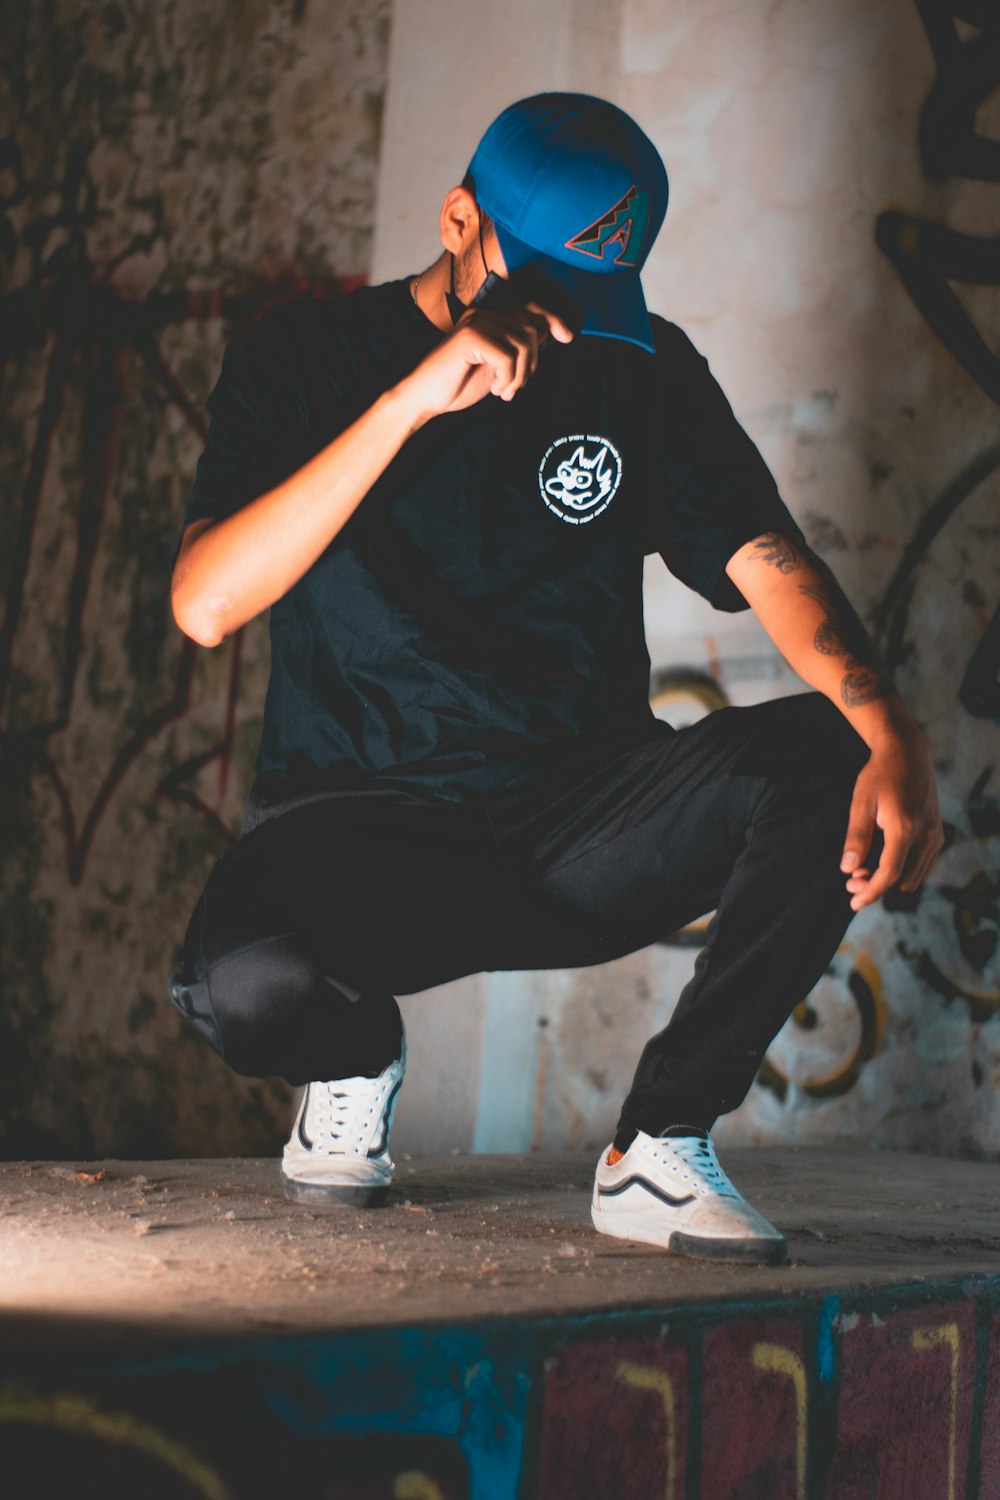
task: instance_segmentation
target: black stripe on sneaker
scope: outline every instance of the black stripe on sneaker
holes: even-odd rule
[[[679,1198],[671,1195],[643,1177],[635,1174],[626,1179],[620,1184],[613,1188],[606,1188],[598,1185],[598,1191],[599,1197],[608,1197],[617,1196],[623,1193],[632,1185],[638,1185],[644,1188],[655,1197],[673,1207],[679,1207],[693,1200],[696,1195],[692,1194]]]
[[[401,1077],[395,1085],[387,1099],[382,1113],[381,1132],[380,1139],[378,1143],[370,1147],[367,1153],[369,1157],[377,1157],[385,1150],[388,1142],[389,1124],[389,1119],[392,1105],[395,1098],[400,1089],[403,1081]]]
[[[313,1143],[305,1134],[304,1124],[309,1100],[310,1084],[307,1083],[304,1096],[301,1103],[297,1127],[297,1133],[301,1144],[307,1150],[312,1150]]]

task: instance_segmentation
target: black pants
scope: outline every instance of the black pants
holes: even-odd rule
[[[839,866],[854,781],[869,750],[825,696],[810,692],[745,708],[725,708],[678,732],[658,720],[641,732],[545,770],[532,784],[467,807],[386,791],[319,793],[277,808],[249,798],[240,839],[215,863],[183,940],[183,969],[169,981],[171,997],[235,1071],[252,1076],[278,1074],[294,1084],[378,1071],[400,1051],[401,1021],[395,998],[481,971],[587,967],[636,951],[714,909],[704,946],[667,1026],[646,1043],[614,1137],[623,1150],[639,1128],[654,1134],[671,1123],[711,1124],[743,1101],[769,1042],[826,969],[853,915]]]

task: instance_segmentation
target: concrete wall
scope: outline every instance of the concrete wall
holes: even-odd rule
[[[998,134],[997,72],[976,30],[939,0],[911,0],[660,3],[640,0],[444,4],[439,0],[265,0],[233,7],[178,0],[156,7],[20,0],[0,34],[0,455],[5,546],[0,553],[0,836],[2,843],[1,1149],[6,1155],[273,1152],[286,1132],[289,1090],[237,1080],[168,1007],[162,983],[205,875],[236,831],[256,752],[268,662],[263,618],[211,653],[187,644],[170,619],[165,564],[204,435],[204,405],[227,337],[278,297],[322,294],[420,269],[437,255],[437,210],[492,116],[514,98],[541,88],[587,88],[627,107],[659,144],[671,178],[671,206],[645,277],[649,304],[690,332],[774,470],[789,506],[873,625],[937,756],[951,844],[920,900],[861,914],[826,980],[776,1041],[746,1104],[718,1126],[718,1139],[837,1139],[997,1156],[1000,846],[996,713],[997,476],[996,219],[999,148],[973,138]],[[603,1144],[645,1038],[665,1022],[693,961],[695,932],[609,965],[574,972],[483,975],[403,1000],[413,1057],[397,1123],[399,1151]],[[658,707],[676,723],[711,707],[800,689],[751,617],[718,615],[672,580],[656,556],[649,560],[647,621]]]
[[[414,273],[436,256],[439,201],[461,177],[481,131],[510,100],[548,87],[601,92],[631,112],[658,144],[672,182],[668,215],[643,277],[649,304],[693,337],[773,470],[789,507],[876,631],[906,699],[934,747],[950,844],[922,895],[859,914],[827,977],[777,1037],[745,1105],[718,1123],[717,1140],[848,1140],[995,1156],[1000,1152],[1000,965],[997,952],[1000,843],[996,670],[997,545],[1000,367],[989,346],[996,343],[1000,145],[976,144],[970,131],[998,134],[996,20],[992,41],[938,0],[911,0],[660,3],[649,0],[457,7],[442,0],[412,0],[396,8],[372,279]],[[403,1001],[414,1059],[399,1111],[399,1138],[415,1148],[522,1149],[604,1144],[645,1038],[665,1022],[693,963],[697,933],[665,941],[612,964],[573,972],[482,975]],[[647,560],[647,624],[658,712],[680,724],[723,702],[744,703],[802,689],[751,616],[718,614],[672,578],[656,555]]]
[[[368,275],[390,12],[385,0],[261,0],[229,6],[198,0],[139,5],[23,2],[6,6],[0,37],[0,350],[2,453],[0,836],[1,847],[0,1149],[7,1155],[266,1152],[286,1134],[290,1089],[238,1079],[199,1040],[166,1000],[165,976],[209,867],[235,836],[256,754],[268,664],[267,619],[257,619],[217,653],[193,646],[170,617],[168,559],[205,435],[205,402],[230,333],[281,297],[335,294]]]

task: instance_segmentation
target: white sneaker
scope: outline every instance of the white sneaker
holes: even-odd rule
[[[596,1170],[591,1215],[595,1229],[615,1237],[650,1243],[679,1254],[707,1258],[781,1262],[787,1259],[787,1244],[782,1234],[743,1198],[720,1165],[707,1131],[674,1125],[657,1137],[640,1131],[627,1151],[613,1166],[608,1164],[609,1147],[603,1151]]]
[[[311,1082],[306,1086],[290,1137],[284,1148],[280,1176],[284,1194],[294,1201],[316,1204],[346,1203],[360,1206],[383,1204],[396,1167],[389,1154],[389,1138],[406,1063],[406,1042],[404,1029],[400,1057],[375,1077],[358,1076],[337,1080]]]

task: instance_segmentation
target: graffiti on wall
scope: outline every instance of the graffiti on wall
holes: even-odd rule
[[[955,176],[1000,184],[1000,143],[976,132],[977,109],[1000,85],[1000,14],[984,0],[916,0],[938,71],[922,109],[918,143],[925,172],[933,181]],[[1000,404],[1000,357],[991,349],[953,289],[950,282],[1000,286],[1000,237],[978,237],[921,217],[891,209],[878,215],[875,241],[894,266],[903,285],[930,328],[982,390]],[[886,661],[893,670],[905,649],[905,633],[914,573],[938,532],[951,520],[965,500],[1000,467],[1000,443],[992,442],[966,463],[920,517],[876,612],[875,622]],[[970,713],[992,716],[1000,710],[1000,617],[995,613],[970,661],[959,697]],[[979,27],[979,35],[963,41],[956,31],[956,18]]]
[[[525,1322],[502,1320],[480,1326],[375,1329],[242,1346],[237,1353],[207,1346],[175,1356],[91,1361],[86,1371],[20,1376],[9,1369],[0,1383],[0,1455],[8,1481],[23,1473],[45,1494],[85,1467],[90,1484],[111,1498],[138,1493],[250,1500],[308,1484],[332,1500],[605,1500],[610,1496],[718,1500],[764,1495],[782,1500],[972,1500],[1000,1487],[1000,1284],[987,1278],[789,1300],[762,1299]]]
[[[3,397],[0,584],[0,842],[9,853],[0,884],[0,924],[6,932],[4,1009],[0,1017],[0,1152],[9,1156],[273,1151],[286,1133],[290,1091],[279,1080],[245,1081],[190,1046],[163,985],[210,864],[234,841],[257,747],[268,660],[266,616],[252,621],[214,653],[198,649],[173,623],[168,564],[205,435],[207,398],[227,340],[278,301],[338,295],[361,283],[369,260],[390,19],[388,0],[342,0],[323,8],[272,0],[247,13],[201,0],[170,0],[140,21],[119,3],[12,7],[0,37],[0,70],[6,82],[0,136],[0,385]]]
[[[1000,1009],[1000,780],[988,721],[1000,717],[1000,610],[969,569],[962,583],[963,602],[975,609],[980,636],[956,682],[947,714],[979,719],[983,757],[979,771],[966,787],[948,788],[949,765],[940,776],[945,790],[953,790],[945,816],[947,848],[928,885],[917,893],[890,892],[882,902],[893,937],[876,934],[867,944],[845,941],[817,991],[793,1010],[781,1045],[768,1052],[755,1082],[779,1101],[832,1099],[850,1092],[890,1040],[888,995],[900,982],[899,970],[886,982],[887,957],[902,959],[910,979],[947,1005],[961,1004],[974,1028],[988,1022]],[[955,176],[1000,185],[1000,143],[976,131],[977,112],[1000,85],[1000,12],[982,0],[916,0],[916,9],[933,53],[936,73],[921,110],[917,142],[925,175],[936,182]],[[892,207],[877,215],[873,236],[929,329],[983,392],[1000,403],[1000,358],[952,288],[955,281],[1000,287],[1000,237],[977,236]],[[990,435],[905,525],[910,529],[900,539],[886,538],[895,564],[866,611],[882,656],[893,672],[918,660],[923,599],[918,594],[933,546],[1000,474],[1000,443]],[[744,660],[720,660],[713,648],[708,669],[672,662],[653,677],[651,699],[662,716],[698,716],[730,701],[729,691],[747,669]],[[662,939],[672,947],[701,947],[707,927],[707,918]],[[797,1072],[794,1092],[783,1061],[808,1039],[813,1055]],[[943,690],[930,675],[909,698],[919,720],[928,708],[927,695]],[[1000,527],[970,531],[969,549],[996,548]],[[989,1072],[974,1058],[971,1077],[977,1087],[990,1081]],[[958,20],[977,28],[975,36],[960,37]],[[885,468],[872,469],[873,484],[887,477]]]
[[[1000,85],[1000,14],[981,0],[919,0],[918,7],[938,70],[922,110],[918,141],[925,172],[934,180],[955,176],[1000,184],[1000,144],[976,132],[976,114],[981,105]],[[973,844],[965,861],[969,873],[962,883],[940,882],[939,895],[951,907],[953,943],[945,956],[922,944],[903,944],[919,976],[947,1001],[963,998],[974,1021],[987,1020],[1000,1006],[1000,985],[989,969],[996,956],[1000,918],[1000,865],[994,866],[1000,832],[1000,798],[993,762],[986,764],[967,795],[961,823],[948,826],[949,846]],[[949,283],[955,281],[1000,286],[1000,237],[981,238],[917,216],[889,209],[877,218],[876,238],[929,327],[983,391],[1000,404],[1000,363]],[[953,520],[963,503],[1000,469],[1000,443],[992,441],[966,462],[919,518],[875,614],[878,639],[890,668],[895,668],[907,652],[906,630],[917,570],[939,532]],[[1000,614],[997,610],[987,624],[956,692],[961,710],[984,719],[1000,715]],[[963,41],[956,32],[956,18],[978,27],[977,35]],[[918,891],[911,901],[897,901],[904,909],[917,910],[924,893]]]
[[[161,350],[157,335],[186,321],[221,320],[225,343],[277,303],[306,297],[335,298],[364,283],[363,276],[262,282],[238,294],[208,291],[153,294],[141,303],[125,300],[108,284],[97,284],[94,267],[82,263],[38,277],[3,299],[6,348],[0,350],[0,376],[15,343],[14,331],[31,329],[48,347],[42,398],[20,510],[15,519],[0,640],[0,722],[9,692],[19,628],[25,628],[25,586],[37,540],[37,525],[59,418],[73,370],[88,370],[82,418],[87,439],[88,457],[73,519],[73,563],[60,627],[63,637],[57,680],[51,686],[52,710],[42,718],[19,713],[15,725],[4,730],[4,753],[38,768],[48,782],[60,810],[67,876],[72,884],[81,882],[92,841],[134,762],[152,749],[159,735],[191,712],[192,677],[198,646],[180,631],[173,632],[177,659],[168,696],[142,711],[135,726],[119,725],[118,735],[101,744],[102,772],[87,807],[78,807],[68,777],[49,748],[55,738],[74,732],[73,710],[84,693],[84,624],[109,495],[120,469],[120,449],[129,389],[136,380],[135,364],[140,364],[165,413],[174,408],[203,445],[208,430],[203,410]],[[157,794],[192,806],[215,827],[224,846],[236,840],[228,821],[191,784],[208,765],[217,764],[219,795],[225,795],[231,767],[236,706],[240,699],[243,629],[230,637],[224,719],[214,744],[176,765],[158,782]],[[150,577],[147,606],[160,605],[155,618],[162,622],[168,583],[163,555],[159,576]]]

